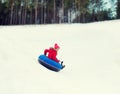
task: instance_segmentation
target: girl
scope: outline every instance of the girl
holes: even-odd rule
[[[60,48],[60,46],[56,43],[55,42],[54,47],[50,47],[49,49],[45,49],[44,51],[44,55],[45,55],[49,58],[59,63],[60,62],[62,63],[60,64],[64,67],[66,67],[62,65],[63,63],[63,61],[58,60],[56,56],[57,56],[57,53]]]

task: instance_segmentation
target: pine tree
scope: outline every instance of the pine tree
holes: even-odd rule
[[[117,0],[117,10],[116,8],[117,12],[117,19],[120,19],[120,0]]]

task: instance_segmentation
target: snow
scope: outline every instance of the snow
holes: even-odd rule
[[[120,20],[116,20],[114,21],[109,21],[93,23],[85,24],[67,24],[55,25],[57,24],[49,25],[33,25],[11,26],[0,26],[0,94],[120,94],[120,29],[119,24],[120,26]],[[58,72],[54,72],[47,69],[38,63],[38,56],[43,53],[44,49],[54,45],[54,43],[58,43],[61,48],[58,53],[58,58],[64,61],[66,68]]]

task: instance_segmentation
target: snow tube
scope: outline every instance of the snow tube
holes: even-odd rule
[[[57,62],[56,62],[53,60],[52,60],[46,56],[44,55],[40,55],[38,58],[39,63],[41,64],[45,67],[53,71],[56,71],[57,72],[61,70],[62,69],[62,65]]]

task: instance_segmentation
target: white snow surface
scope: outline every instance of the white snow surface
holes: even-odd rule
[[[120,94],[120,20],[116,20],[114,21],[97,22],[86,24],[63,24],[59,25],[55,24],[51,25],[32,25],[10,26],[0,26],[0,94]],[[54,72],[47,69],[38,63],[38,56],[44,52],[44,49],[51,47],[55,44],[53,43],[58,43],[61,47],[58,53],[57,58],[63,61],[66,66],[64,69],[59,72]]]

